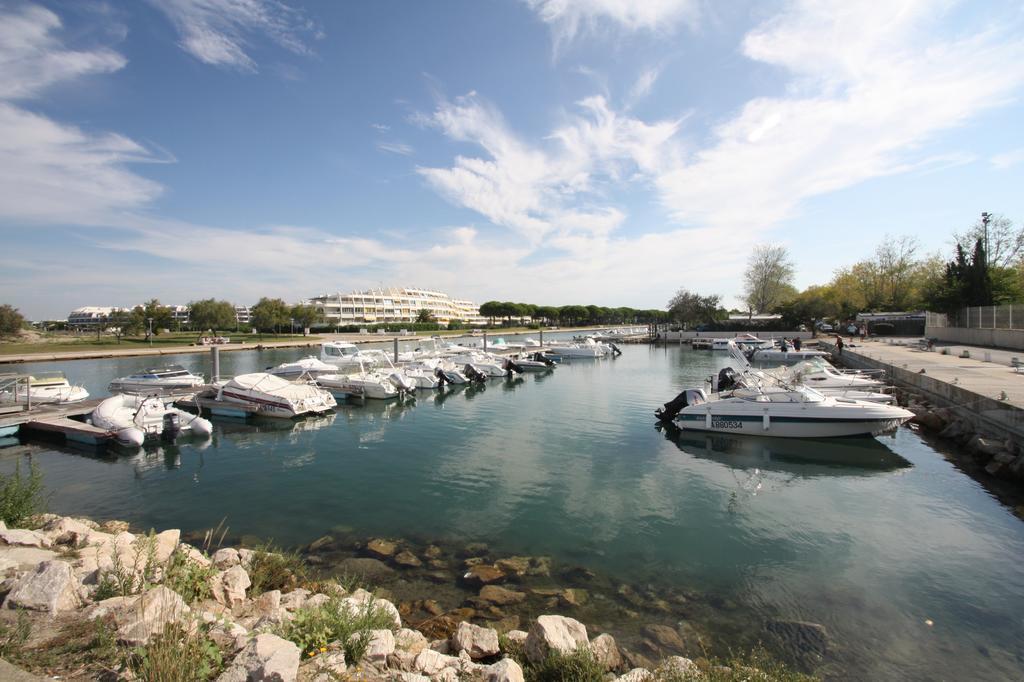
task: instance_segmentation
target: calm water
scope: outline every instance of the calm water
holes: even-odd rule
[[[225,518],[233,535],[252,534],[295,545],[309,542],[332,528],[349,527],[359,534],[486,542],[501,552],[550,556],[634,584],[655,584],[701,592],[728,606],[729,615],[704,614],[703,628],[755,641],[766,617],[823,623],[833,639],[823,672],[833,677],[863,679],[1021,679],[1024,675],[1024,524],[909,429],[878,439],[808,443],[732,438],[679,437],[656,428],[651,410],[726,363],[724,354],[630,345],[619,359],[565,364],[551,374],[420,396],[414,405],[344,405],[330,418],[294,423],[217,421],[211,442],[155,446],[140,454],[98,457],[88,452],[33,447],[31,457],[43,469],[55,512],[126,519],[141,526],[203,531]],[[59,367],[99,396],[109,380],[151,363],[149,358],[49,363],[42,369]],[[306,354],[304,349],[222,354],[224,374],[252,371]],[[208,373],[208,356],[186,355],[166,359]],[[9,471],[25,449],[0,449],[0,467]]]

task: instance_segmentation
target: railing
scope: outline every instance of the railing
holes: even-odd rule
[[[1009,304],[998,306],[983,306],[963,308],[953,314],[947,315],[935,313],[927,313],[927,327],[948,327],[982,329],[1024,330],[1024,304]]]

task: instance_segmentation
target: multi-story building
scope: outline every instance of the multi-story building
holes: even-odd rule
[[[74,310],[69,313],[67,320],[68,327],[71,329],[94,329],[98,326],[105,327],[109,318],[115,311],[128,310],[123,308],[113,307],[85,306]]]
[[[361,292],[325,294],[309,299],[306,303],[317,307],[326,320],[338,325],[398,323],[409,323],[416,322],[421,311],[427,310],[437,322],[445,325],[454,320],[469,325],[483,325],[487,321],[479,315],[479,306],[467,300],[455,299],[440,291],[417,288],[388,288]]]
[[[235,305],[234,307],[236,322],[242,325],[247,325],[251,323],[251,311],[249,306],[239,305]]]

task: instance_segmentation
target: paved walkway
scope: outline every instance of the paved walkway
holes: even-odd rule
[[[1005,402],[1024,410],[1024,374],[1017,374],[1010,365],[1013,358],[1019,357],[1024,363],[1024,352],[1001,350],[970,346],[936,344],[934,351],[922,350],[915,339],[872,339],[863,343],[856,341],[851,345],[847,343],[846,352],[853,352],[883,363],[915,372],[923,371],[934,379],[956,385],[968,391],[994,399],[1000,399],[1004,391],[1007,397]],[[970,351],[970,358],[961,358],[960,353],[965,350]]]

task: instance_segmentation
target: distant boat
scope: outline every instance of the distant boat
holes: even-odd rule
[[[339,368],[335,365],[324,362],[316,357],[309,356],[293,362],[284,363],[272,368],[268,368],[267,372],[274,375],[289,379],[293,379],[303,376],[314,378],[322,374],[333,373],[337,373]]]
[[[180,365],[171,365],[160,368],[149,368],[131,375],[112,380],[108,386],[108,390],[113,393],[127,393],[144,392],[153,390],[168,391],[195,388],[203,385],[205,381],[203,376],[193,374]]]
[[[69,403],[82,401],[89,397],[89,393],[84,387],[72,385],[62,371],[53,371],[31,375],[26,382],[20,382],[16,384],[15,388],[4,391],[1,397],[6,400],[12,400],[20,402],[30,400],[35,403]]]

